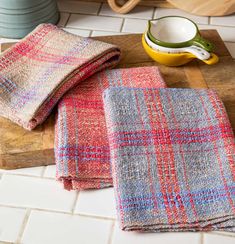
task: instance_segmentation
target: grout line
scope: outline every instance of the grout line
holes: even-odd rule
[[[126,18],[123,18],[122,20],[121,27],[119,32],[122,33],[124,25]]]
[[[21,243],[21,240],[23,236],[23,234],[25,230],[25,228],[28,222],[29,217],[31,213],[31,209],[28,209],[25,216],[19,232],[19,233],[16,243]]]
[[[46,169],[47,166],[44,166],[41,173],[40,177],[43,178],[44,178],[44,176]]]
[[[67,12],[65,13],[70,13],[72,16],[72,14],[75,15],[81,15],[88,16],[92,16],[95,17],[93,16],[101,17],[105,17],[117,19],[122,19],[122,17],[110,16],[106,16],[93,14],[87,13],[73,13]],[[139,19],[141,19],[140,17]]]
[[[235,41],[225,41],[223,42],[235,44]]]
[[[68,23],[71,16],[71,13],[69,13],[69,15],[65,23],[64,24],[63,28],[65,28]]]
[[[42,178],[44,179],[55,180],[57,179],[54,177],[55,178],[51,177],[43,176]]]
[[[80,28],[72,27],[65,27],[67,26],[63,27],[63,29],[67,29],[78,30],[84,30],[89,32],[89,36],[90,35],[90,31],[91,32],[94,30],[84,29],[86,28],[82,29],[79,27]],[[96,31],[95,29],[94,31]]]
[[[115,224],[117,222],[113,221],[111,227],[108,240],[108,244],[112,244],[113,240],[113,239],[114,230]]]
[[[74,202],[71,209],[71,213],[74,214],[74,212],[76,205],[78,201],[79,195],[80,192],[78,191],[77,190]]]
[[[204,233],[200,233],[200,244],[203,244],[204,242]]]
[[[97,16],[102,16],[100,14],[103,4],[104,3],[101,3],[97,12]]]
[[[229,237],[235,238],[235,234],[231,234],[230,232],[222,232],[222,231],[218,233],[219,232],[211,231],[213,232],[209,232],[205,234],[220,236]]]
[[[60,214],[64,214],[73,216],[83,216],[83,217],[99,219],[106,220],[116,220],[115,218],[111,217],[99,216],[86,214],[78,213],[72,213],[71,211],[69,212],[56,210],[50,209],[42,209],[34,207],[30,207],[30,210],[34,211],[47,212]],[[21,206],[14,206],[10,205],[0,204],[0,207],[4,207],[16,209],[22,209],[24,210],[29,209],[29,208]]]
[[[0,207],[3,207],[15,209],[27,210],[27,208],[18,206],[11,206],[3,204],[0,204]]]
[[[64,28],[72,29],[70,28],[81,30],[94,31],[98,31],[111,32],[120,33],[120,31],[111,30],[113,31],[109,30],[99,29],[94,30],[90,29],[88,29],[81,27],[78,28],[74,27],[66,26]]]
[[[88,218],[93,218],[101,220],[115,221],[116,219],[111,217],[99,216],[90,215],[86,214],[78,213],[79,214],[74,214],[74,216],[80,216]]]
[[[0,241],[0,244],[16,244],[12,242],[3,241]]]
[[[155,7],[152,15],[152,19],[154,19],[155,13],[156,15],[157,7]]]
[[[17,173],[18,174],[14,173],[6,173],[8,172],[4,173],[3,175],[6,175],[13,176],[11,175],[16,176],[20,176],[32,178],[39,179],[45,179],[56,180],[54,178],[46,177],[41,177],[41,175],[38,176],[34,175],[29,175]]]
[[[5,172],[1,175],[4,176],[6,175],[11,176],[20,176],[34,178],[38,178],[36,179],[42,178],[41,175],[31,175],[25,174],[21,173],[23,174],[19,173],[11,173]]]
[[[195,24],[200,25],[208,25],[214,27],[214,26],[217,27],[225,27],[233,29],[235,29],[235,24],[234,26],[230,26],[226,25],[228,26],[224,25],[213,24],[209,23],[211,24],[197,23]]]
[[[152,16],[147,18],[148,17],[144,18],[136,17],[125,16],[125,14],[122,18],[122,16],[113,16],[105,14],[101,14],[103,15],[99,15],[97,16],[106,17],[121,18],[127,19],[138,20],[144,20],[148,21],[148,20],[152,19],[153,14]]]

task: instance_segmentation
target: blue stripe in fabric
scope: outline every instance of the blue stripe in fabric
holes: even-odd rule
[[[105,149],[109,149],[109,146],[86,146],[78,145],[77,147],[73,146],[75,145],[71,146],[69,144],[67,145],[60,146],[60,148],[65,148],[63,149],[69,148],[74,149],[78,148],[80,150],[84,150],[84,152],[85,153],[86,151],[85,150],[88,149],[101,149],[101,150]]]
[[[103,163],[110,162],[110,158],[105,158],[107,159],[103,158],[102,159],[100,158],[86,158],[82,156],[78,155],[59,155],[57,154],[61,161],[63,159],[69,160],[67,159],[74,159],[82,161],[98,161]]]
[[[79,136],[78,130],[78,126],[77,119],[74,120],[75,136],[75,142],[76,146],[75,144],[76,152],[78,149],[78,142],[79,138],[78,134]],[[75,158],[75,166],[77,176],[79,172],[78,164],[78,160],[79,159]],[[75,104],[74,105],[74,111],[75,115],[77,114],[77,110]],[[72,99],[74,104],[75,100],[74,102],[74,96]]]
[[[74,46],[68,51],[66,55],[65,55],[60,59],[51,65],[49,65],[47,70],[46,70],[44,74],[42,74],[41,80],[38,81],[28,92],[24,94],[20,94],[20,95],[17,100],[17,103],[13,105],[17,108],[21,108],[26,103],[30,100],[34,101],[35,94],[36,95],[41,95],[39,94],[38,93],[39,87],[45,85],[45,80],[53,73],[55,69],[59,69],[64,66],[65,62],[65,61],[69,59],[69,55],[79,52],[85,48],[90,42],[90,40],[88,39],[84,39],[84,42],[80,43],[80,42],[76,44],[80,44],[78,45]],[[49,95],[47,99],[51,99]]]
[[[62,133],[61,125],[61,121],[62,120],[58,119],[58,127],[57,131],[58,129],[58,135],[59,133],[58,138],[57,147],[61,145],[62,144],[61,141],[62,137],[63,139],[62,135],[63,131]],[[61,175],[62,172],[61,167],[61,161],[62,161],[59,157],[59,161],[58,159],[57,162],[58,171]],[[57,154],[57,149],[56,147],[55,154],[55,159]],[[58,112],[61,113],[62,113],[62,111]]]
[[[226,190],[223,191],[214,193],[207,193],[207,195],[204,195],[204,194],[199,197],[192,196],[194,203],[194,205],[199,206],[210,204],[211,202],[215,202],[227,200]],[[143,199],[139,198],[138,200],[130,202],[131,203],[124,203],[123,198],[121,204],[123,209],[126,211],[130,211],[135,209],[137,210],[141,210],[154,209],[154,203],[152,197],[149,199],[145,199],[142,195]],[[172,198],[170,195],[164,197],[168,199],[168,206],[171,207],[176,206],[174,207],[179,207],[183,204],[180,204],[178,200],[176,198]],[[166,204],[163,199],[163,195],[161,194],[156,194],[156,198],[158,199],[158,203],[157,208],[159,209],[163,209],[165,208]],[[190,196],[182,196],[182,193],[178,194],[181,196],[181,202],[182,200],[184,206],[187,207],[191,205],[190,198]],[[232,195],[235,195],[234,190],[231,189],[227,191]]]
[[[62,138],[64,138],[64,142],[63,145],[67,145],[68,141],[68,135],[67,118],[66,107],[63,107],[62,112],[63,128],[63,134]],[[63,168],[64,172],[63,174],[64,176],[68,176],[68,160],[64,160],[63,162],[64,166]]]
[[[97,155],[97,154],[100,155],[105,155],[109,156],[110,154],[109,152],[99,151],[88,152],[86,151],[82,151],[79,152],[79,147],[80,146],[75,147],[77,146],[72,147],[70,146],[66,146],[64,147],[59,147],[57,148],[57,152],[61,153],[66,152],[71,152],[72,149],[73,151],[73,153],[78,153],[78,152],[81,154],[94,155],[94,154]]]
[[[226,133],[218,130],[219,131],[214,130],[216,131],[210,130],[208,128],[208,134],[206,135],[200,134],[200,132],[195,132],[189,133],[191,132],[186,133],[185,131],[185,135],[192,136],[190,137],[177,138],[177,135],[183,134],[184,133],[180,133],[171,131],[168,132],[169,138],[165,138],[167,142],[169,139],[169,143],[174,143],[187,142],[196,140],[200,140],[211,139],[215,137],[220,137]],[[118,140],[115,141],[115,142],[120,144],[126,142],[130,142],[128,143],[135,142],[151,142],[156,141],[158,140],[158,134],[149,132],[150,133],[144,133],[138,132],[140,133],[130,134],[115,134],[115,136]],[[134,139],[134,137],[146,137],[143,139]],[[162,139],[160,140],[164,140],[165,139],[162,134],[162,137],[159,136]],[[131,138],[128,140],[124,140],[128,138]],[[228,130],[228,134],[230,133]],[[200,135],[195,135],[198,134]]]
[[[10,93],[17,87],[15,83],[10,80],[6,78],[1,75],[0,76],[0,87],[2,87],[6,92]]]
[[[208,189],[201,190],[194,192],[189,193],[187,192],[181,192],[178,194],[164,194],[165,198],[167,198],[169,203],[169,206],[173,206],[179,207],[180,205],[178,199],[177,201],[177,196],[181,196],[180,197],[184,205],[187,206],[191,204],[190,199],[190,197],[192,197],[195,205],[203,205],[207,204],[211,202],[220,200],[221,201],[227,198],[226,194],[228,193],[235,197],[235,184],[228,186],[228,192],[227,190],[223,188],[213,189],[214,190]],[[152,196],[146,195],[141,195],[139,196],[122,198],[122,207],[125,208],[130,209],[133,207],[125,206],[124,205],[128,205],[128,201],[130,205],[134,205],[136,206],[132,208],[140,207],[143,208],[147,209],[146,202],[152,204],[153,202]],[[163,199],[163,195],[162,193],[158,193],[154,196],[159,199],[160,204],[157,208],[163,208],[165,204]],[[171,201],[175,201],[172,205]],[[207,198],[209,199],[204,199]]]

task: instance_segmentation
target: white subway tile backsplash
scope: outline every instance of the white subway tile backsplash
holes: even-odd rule
[[[45,169],[43,177],[55,179],[56,173],[56,166],[54,165],[48,165],[50,166],[46,166]]]
[[[104,244],[108,243],[109,234],[111,227],[111,221],[107,220],[103,220],[80,216],[74,216],[66,214],[52,213],[40,211],[32,211],[23,235],[22,240],[22,244],[67,244],[65,243],[72,244],[78,243],[85,244]]]
[[[95,190],[85,191],[81,191],[79,194],[77,203],[75,207],[74,213],[82,214],[105,217],[116,218],[116,214],[115,201],[114,192],[113,188],[107,188],[105,189]]]
[[[71,212],[72,207],[74,203],[76,195],[75,191],[70,192],[63,189],[59,183],[54,180],[47,179],[41,178],[36,178],[24,176],[12,175],[4,175],[0,181],[0,204],[12,206],[16,206],[28,208],[32,208],[52,210],[58,211]]]
[[[0,207],[0,243],[3,242],[16,242],[18,237],[25,217],[26,211],[27,210],[14,208],[6,207]]]
[[[235,242],[235,237],[223,236],[212,234],[204,234],[204,239],[203,237],[204,241],[203,244],[223,244],[221,243],[226,244],[234,244]]]
[[[25,168],[10,170],[6,170],[0,169],[0,173],[5,174],[13,174],[20,175],[35,176],[40,177],[44,169],[44,166],[40,167],[35,167]]]
[[[64,30],[70,33],[80,36],[85,37],[89,37],[91,32],[92,31],[86,30],[85,30],[74,28],[64,28]]]
[[[211,24],[213,25],[228,26],[235,27],[235,16],[234,14],[232,15],[227,16],[215,17],[211,17]]]
[[[124,24],[122,30],[122,32],[131,33],[142,33],[146,30],[148,22],[146,21],[148,20],[143,20],[137,19],[139,20],[131,19],[125,19]]]
[[[115,32],[101,31],[92,31],[91,37],[92,35],[92,37],[97,36],[104,36],[117,35],[121,35],[126,33]]]
[[[160,18],[166,16],[172,16],[172,15],[176,16],[180,16],[188,18],[195,22],[195,23],[200,24],[208,24],[209,20],[209,18],[204,16],[199,16],[193,15],[184,11],[174,8],[176,9],[169,9],[159,8],[155,10],[154,18]]]
[[[235,42],[235,28],[219,26],[207,25],[199,25],[199,28],[202,29],[213,29],[217,30],[224,42]]]
[[[121,28],[122,23],[122,19],[120,18],[115,18],[100,16],[83,15],[79,14],[72,14],[68,22],[66,27],[77,28],[92,30],[96,30],[111,31],[119,32]]]

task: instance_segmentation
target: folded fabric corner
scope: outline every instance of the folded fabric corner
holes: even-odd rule
[[[223,104],[217,95],[215,91],[203,89],[157,89],[109,88],[104,93],[104,105],[111,156],[113,181],[115,191],[117,212],[120,225],[123,230],[131,231],[135,230],[148,232],[203,231],[219,230],[228,231],[235,231],[235,150],[234,135]]]
[[[117,46],[88,38],[85,38],[71,34],[51,24],[41,24],[36,29],[23,39],[0,55],[0,115],[7,118],[29,130],[34,128],[45,120],[52,110],[52,109],[61,97],[72,87],[96,72],[106,68],[110,68],[116,65],[120,58],[120,50]]]

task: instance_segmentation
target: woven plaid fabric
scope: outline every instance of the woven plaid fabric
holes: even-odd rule
[[[210,90],[182,89],[152,89],[108,88],[104,94],[104,106],[111,154],[112,168],[118,216],[122,230],[133,230],[159,232],[164,231],[199,231],[218,230],[235,231],[235,147],[233,133],[223,105],[214,91]]]
[[[32,33],[11,48],[0,55],[0,115],[4,117],[8,118],[27,129],[32,129],[44,121],[63,94],[76,84],[98,71],[107,67],[112,67],[119,61],[120,51],[116,46],[87,38],[80,37],[66,32],[51,24],[41,24]]]
[[[60,101],[58,107],[58,115],[55,130],[55,154],[57,173],[57,178],[63,181],[65,189],[75,189],[100,188],[107,187],[112,185],[112,180],[110,166],[110,155],[103,106],[102,93],[105,89],[111,86],[149,87],[166,87],[157,67],[143,67],[139,68],[105,70],[80,83],[76,88],[68,92]]]

